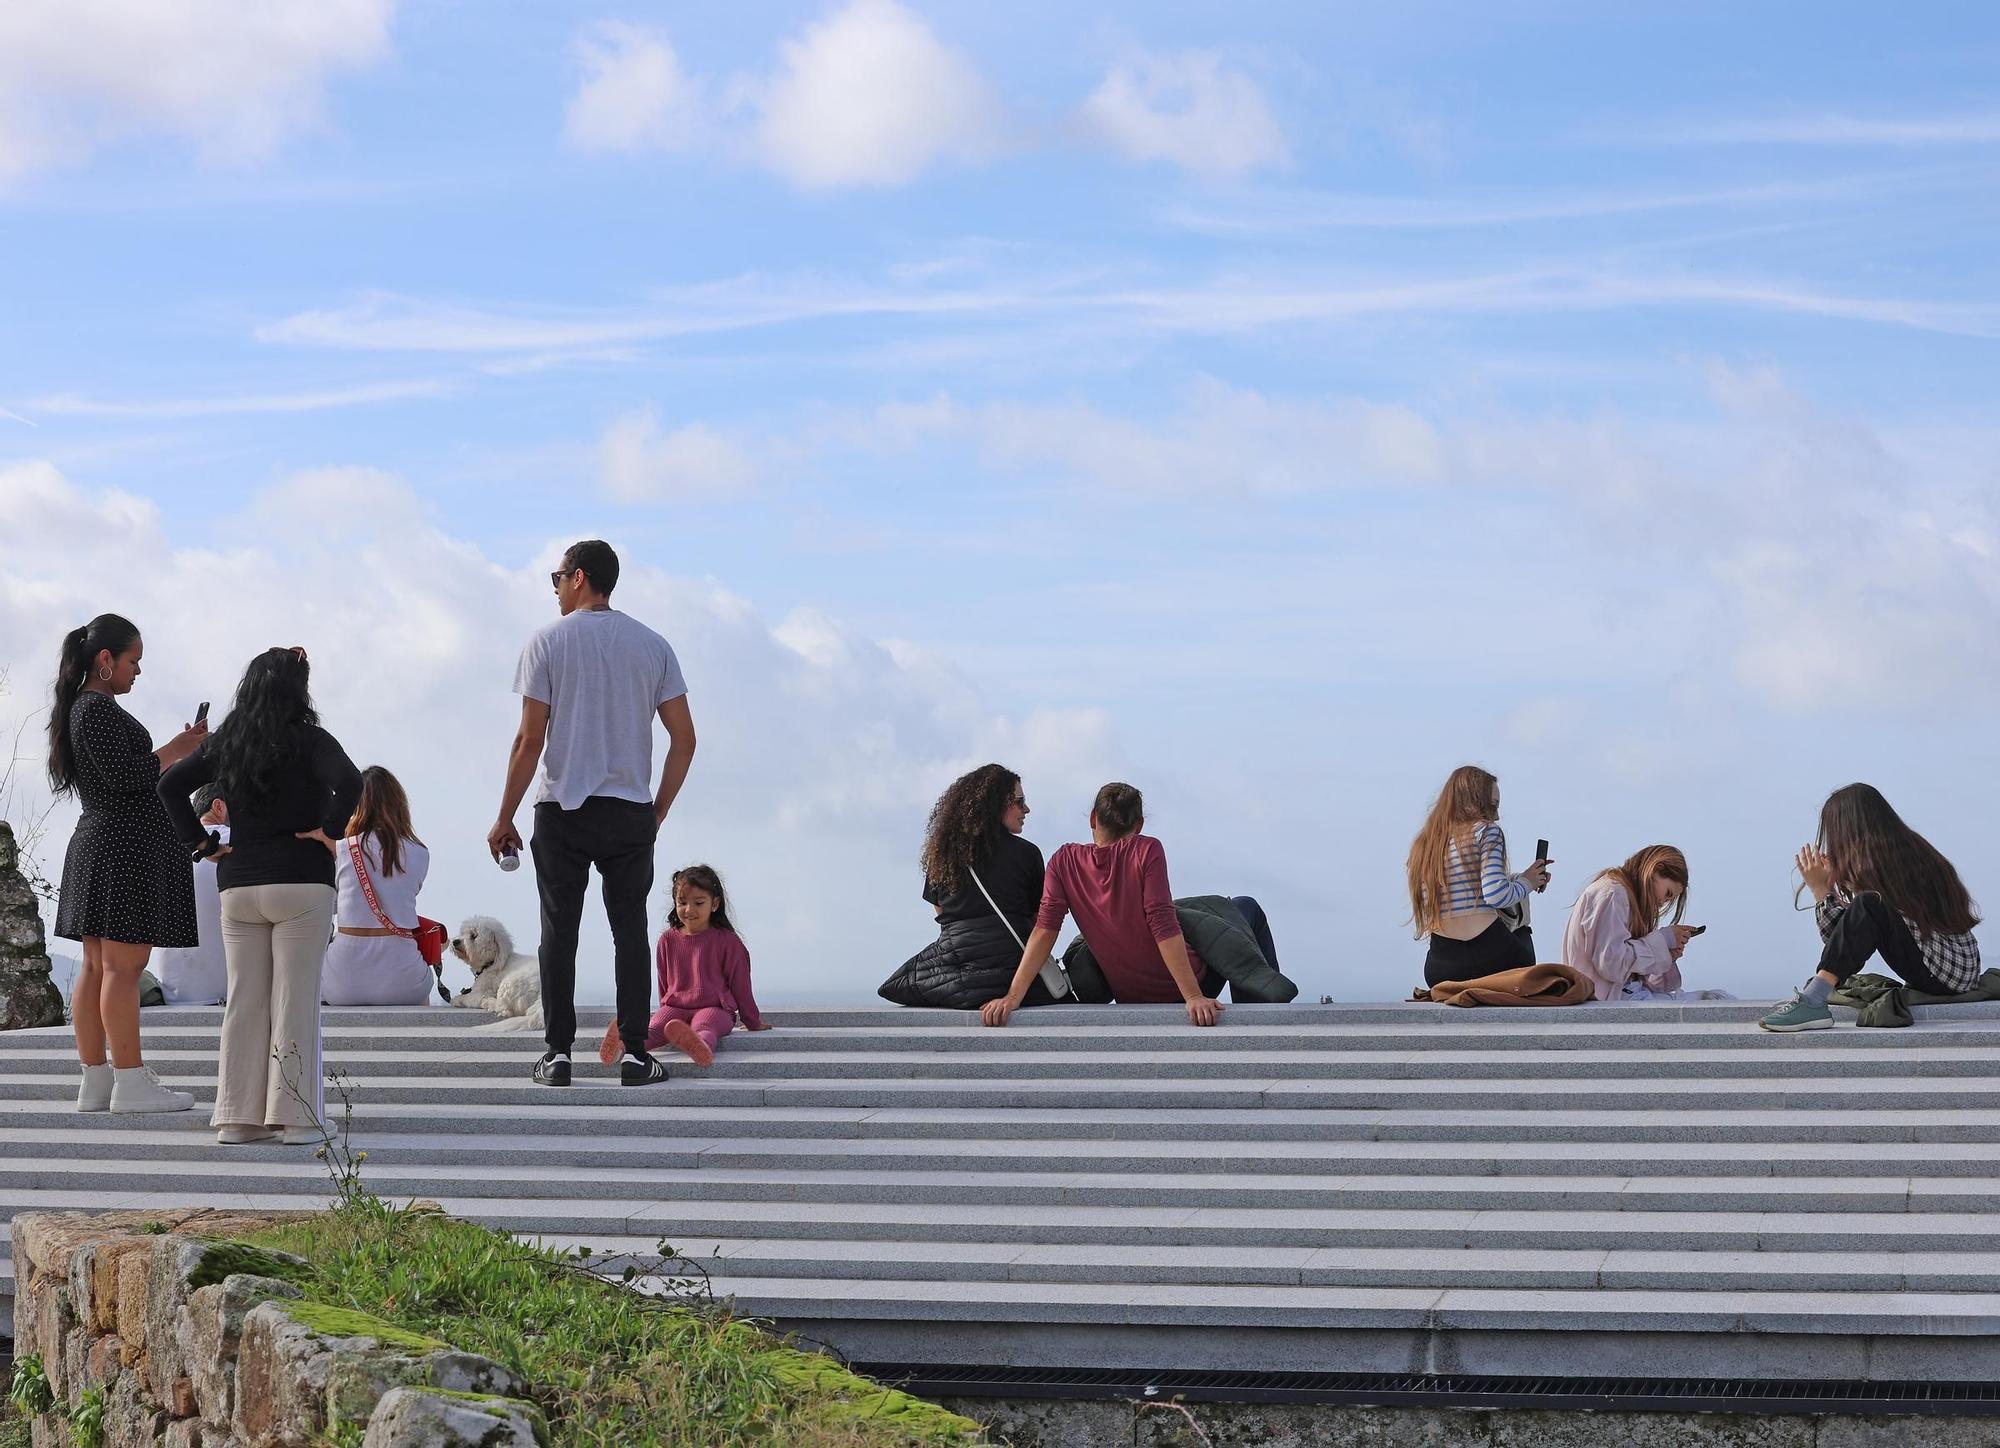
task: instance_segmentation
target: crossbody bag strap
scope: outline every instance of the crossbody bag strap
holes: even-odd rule
[[[1039,976],[1052,998],[1061,999],[1073,994],[1073,988],[1064,965],[1052,955],[1039,971]],[[1027,948],[1025,943],[985,886],[975,870],[968,865],[968,874],[1024,954]]]
[[[414,940],[416,931],[397,926],[383,910],[377,899],[367,867],[360,837],[350,837],[346,842],[349,851],[351,863],[366,902],[382,926],[401,937]]]
[[[977,872],[968,866],[968,873],[993,911],[1001,920],[1004,926],[1020,948],[1025,952],[1027,946],[978,876]]]

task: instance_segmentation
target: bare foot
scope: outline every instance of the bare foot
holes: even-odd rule
[[[697,1067],[709,1067],[715,1058],[712,1048],[685,1022],[676,1020],[668,1022],[665,1028],[666,1041],[687,1056]]]
[[[622,1043],[619,1033],[618,1023],[614,1020],[608,1025],[599,1047],[598,1054],[601,1063],[608,1066],[618,1062],[622,1053]]]

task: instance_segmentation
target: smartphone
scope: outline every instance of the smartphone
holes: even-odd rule
[[[199,705],[196,713],[194,723],[200,724],[206,721],[210,708],[210,701],[202,701]]]
[[[1690,936],[1697,936],[1703,934],[1708,927],[1704,925],[1687,927]]]
[[[1549,858],[1549,842],[1545,839],[1538,839],[1536,846],[1536,862],[1546,862]],[[1538,893],[1546,890],[1546,884],[1538,888]]]

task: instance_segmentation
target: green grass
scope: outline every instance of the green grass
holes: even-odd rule
[[[758,1327],[701,1300],[650,1297],[592,1275],[574,1258],[431,1212],[409,1212],[359,1194],[325,1217],[283,1224],[255,1237],[255,1244],[298,1254],[313,1264],[305,1295],[321,1305],[372,1315],[404,1330],[493,1358],[528,1381],[558,1444],[708,1448],[732,1443],[797,1445],[801,1448],[875,1448],[980,1443],[977,1426],[938,1407],[856,1377],[828,1358],[797,1351]]]

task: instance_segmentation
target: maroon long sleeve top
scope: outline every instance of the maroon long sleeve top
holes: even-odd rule
[[[1117,1001],[1128,1003],[1180,1002],[1182,997],[1160,954],[1159,944],[1182,936],[1170,887],[1163,847],[1157,839],[1137,833],[1105,845],[1068,844],[1058,849],[1047,865],[1037,929],[1057,930],[1072,914]],[[1188,959],[1198,981],[1205,969],[1191,948]]]

